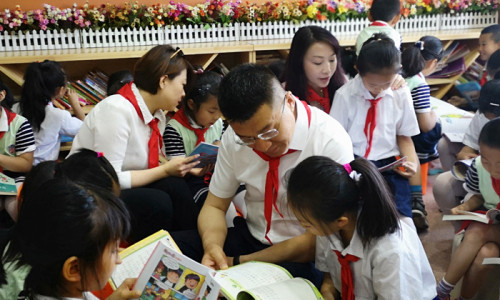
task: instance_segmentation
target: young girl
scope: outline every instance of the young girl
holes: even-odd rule
[[[299,29],[294,35],[283,75],[286,82],[286,88],[299,98],[306,101],[311,105],[318,107],[329,114],[334,95],[337,89],[341,87],[347,80],[341,65],[340,48],[338,40],[326,29],[316,26],[307,26]]]
[[[487,257],[498,257],[500,253],[500,224],[485,224],[473,221],[466,229],[464,239],[452,255],[449,266],[445,275],[438,285],[437,290],[440,299],[446,299],[456,283],[463,277],[463,281],[460,299],[468,299],[473,297],[478,291],[492,266],[482,265],[483,259]],[[481,131],[479,138],[480,156],[475,158],[467,172],[465,186],[468,192],[474,194],[467,201],[451,210],[451,214],[458,214],[462,211],[486,210],[500,207],[500,134],[500,119],[497,118],[487,123]],[[499,113],[500,113],[500,106],[495,106]]]
[[[418,160],[411,137],[419,133],[418,125],[413,106],[410,92],[407,86],[396,90],[390,88],[400,69],[400,54],[392,40],[382,34],[376,34],[373,38],[368,40],[362,48],[357,61],[357,67],[359,74],[337,91],[330,115],[337,119],[350,135],[353,145],[354,154],[370,160],[378,167],[383,166],[395,161],[397,156],[407,156],[407,161],[402,165],[402,169],[397,168],[382,173],[393,193],[397,208],[402,215],[412,218],[412,210],[410,189],[408,179],[415,174],[418,164]]]
[[[199,76],[193,88],[190,92],[182,101],[182,108],[176,112],[172,119],[168,123],[163,138],[165,145],[165,152],[168,158],[180,156],[184,157],[190,154],[199,143],[203,142],[214,144],[218,144],[223,132],[223,123],[217,100],[219,85],[223,77],[216,72],[208,72]],[[188,183],[193,191],[194,199],[200,209],[208,192],[208,187],[203,178],[207,173],[212,171],[214,166],[210,165],[203,168],[193,168],[188,172],[195,177],[188,179]]]
[[[34,165],[46,160],[54,160],[58,159],[61,140],[61,135],[75,136],[82,125],[82,121],[85,116],[79,102],[77,94],[74,90],[66,88],[66,84],[67,78],[60,64],[54,61],[46,60],[42,62],[36,62],[29,65],[24,76],[25,81],[23,85],[20,104],[16,110],[28,120],[32,127],[35,137],[36,150],[34,156]],[[53,107],[52,102],[65,96],[67,94],[69,103],[74,111],[75,117],[72,117],[69,112]]]
[[[27,264],[30,268],[24,284],[24,290],[29,299],[45,300],[52,299],[70,299],[74,298],[97,299],[87,291],[102,289],[111,275],[116,264],[121,263],[118,253],[118,244],[122,238],[126,237],[129,230],[129,216],[123,203],[109,191],[95,186],[78,184],[62,179],[51,179],[43,184],[36,193],[27,194],[23,202],[18,222],[11,231],[9,242],[9,246],[2,260],[2,264],[13,263],[19,268]],[[126,299],[140,297],[140,292],[130,290],[134,283],[134,279],[127,279],[109,299]],[[2,282],[5,275],[2,271]]]
[[[104,153],[116,171],[122,191],[120,197],[136,215],[147,215],[158,206],[173,205],[173,221],[164,219],[153,221],[154,225],[162,221],[169,231],[196,228],[196,210],[191,192],[182,177],[198,163],[192,161],[196,157],[174,158],[167,162],[160,164],[160,157],[164,157],[164,148],[162,136],[166,123],[164,111],[173,111],[185,94],[184,89],[191,74],[190,65],[185,59],[181,50],[173,48],[169,45],[159,45],[151,49],[136,63],[134,73],[134,82],[126,84],[116,93],[99,102],[86,118],[73,143],[70,156],[80,148],[85,148]],[[158,189],[165,194],[161,197],[156,196]]]
[[[35,141],[31,127],[29,123],[25,118],[9,110],[13,102],[13,97],[7,86],[0,80],[0,101],[1,105],[0,110],[0,172],[16,180],[16,187],[20,187],[24,179],[24,174],[30,170],[33,164],[33,154],[35,150]],[[6,209],[11,218],[16,222],[18,211],[18,204],[15,196],[0,196],[0,210]]]
[[[418,41],[404,50],[402,54],[402,64],[404,76],[410,90],[417,119],[420,131],[420,134],[412,137],[419,160],[420,164],[426,163],[439,157],[437,150],[437,145],[441,137],[441,126],[437,121],[437,117],[431,107],[430,100],[430,89],[425,80],[425,76],[433,73],[438,63],[442,57],[443,49],[441,41],[437,38],[432,36],[424,36]],[[425,205],[422,199],[422,186],[420,168],[418,168],[416,174],[410,178],[410,188],[412,196],[412,209],[413,217],[416,227],[421,230],[428,228],[426,217]]]
[[[343,165],[339,164],[327,157],[313,155],[296,166],[289,177],[287,191],[289,206],[303,227],[311,234],[316,235],[316,268],[325,273],[321,291],[325,299],[340,299],[336,294],[341,292],[341,299],[432,299],[435,295],[435,280],[424,250],[416,233],[412,227],[404,222],[400,222],[390,191],[376,167],[360,156],[350,163]]]

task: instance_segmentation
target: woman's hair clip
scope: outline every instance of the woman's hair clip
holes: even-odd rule
[[[103,152],[96,152],[97,156],[97,158],[100,158],[104,156]]]
[[[424,46],[425,42],[423,41],[419,41],[415,42],[414,46],[418,48],[421,52],[422,51],[424,50]]]

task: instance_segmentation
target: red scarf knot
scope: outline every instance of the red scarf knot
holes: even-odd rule
[[[352,271],[349,263],[358,261],[360,257],[353,256],[355,255],[348,254],[344,256],[337,250],[333,250],[336,255],[341,266],[341,270],[342,292],[342,300],[355,300],[354,288],[354,284],[352,275]]]
[[[183,108],[180,108],[175,114],[173,118],[174,120],[178,121],[181,125],[194,132],[197,137],[197,141],[195,145],[196,146],[202,142],[205,142],[205,138],[204,135],[209,128],[209,127],[203,129],[199,128],[195,128],[191,125],[187,116]]]
[[[373,133],[376,126],[377,106],[377,105],[382,98],[383,97],[378,97],[380,98],[372,99],[367,99],[370,103],[370,107],[367,113],[364,130],[364,133],[367,138],[367,141],[368,145],[366,151],[364,155],[364,158],[368,158],[368,156],[371,150],[373,139]]]
[[[159,120],[156,118],[152,118],[154,119],[147,124],[151,128],[152,132],[148,144],[149,153],[148,156],[148,168],[153,168],[159,166],[159,155],[161,147],[163,143],[162,136],[158,128],[158,124]],[[141,120],[144,121],[144,117],[140,109],[136,98],[132,90],[132,83],[126,83],[117,93],[121,95],[129,101],[133,106]]]
[[[309,86],[308,87],[308,95],[307,93],[309,103],[316,102],[318,102],[326,113],[329,113],[331,109],[331,105],[327,87],[323,88],[322,87],[323,96],[321,96],[313,89]]]

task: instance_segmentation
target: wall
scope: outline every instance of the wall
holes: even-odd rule
[[[65,8],[70,7],[76,2],[79,7],[85,3],[85,0],[22,0],[24,1],[18,0],[13,4],[9,1],[5,0],[1,0],[0,3],[0,10],[3,10],[7,8],[14,9],[16,4],[20,4],[23,10],[39,9],[45,3],[61,8]],[[121,5],[129,1],[127,0],[89,0],[90,4],[98,5],[106,3]],[[204,0],[173,0],[176,2],[181,2],[186,4],[191,5],[204,2]],[[146,4],[167,3],[168,0],[158,1],[160,0],[139,0],[139,3]],[[267,0],[254,0],[249,2],[262,3]]]

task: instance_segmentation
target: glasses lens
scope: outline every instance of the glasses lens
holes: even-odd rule
[[[263,140],[267,140],[271,139],[275,137],[279,134],[279,131],[276,129],[272,129],[270,130],[259,135],[258,134],[258,138]]]

